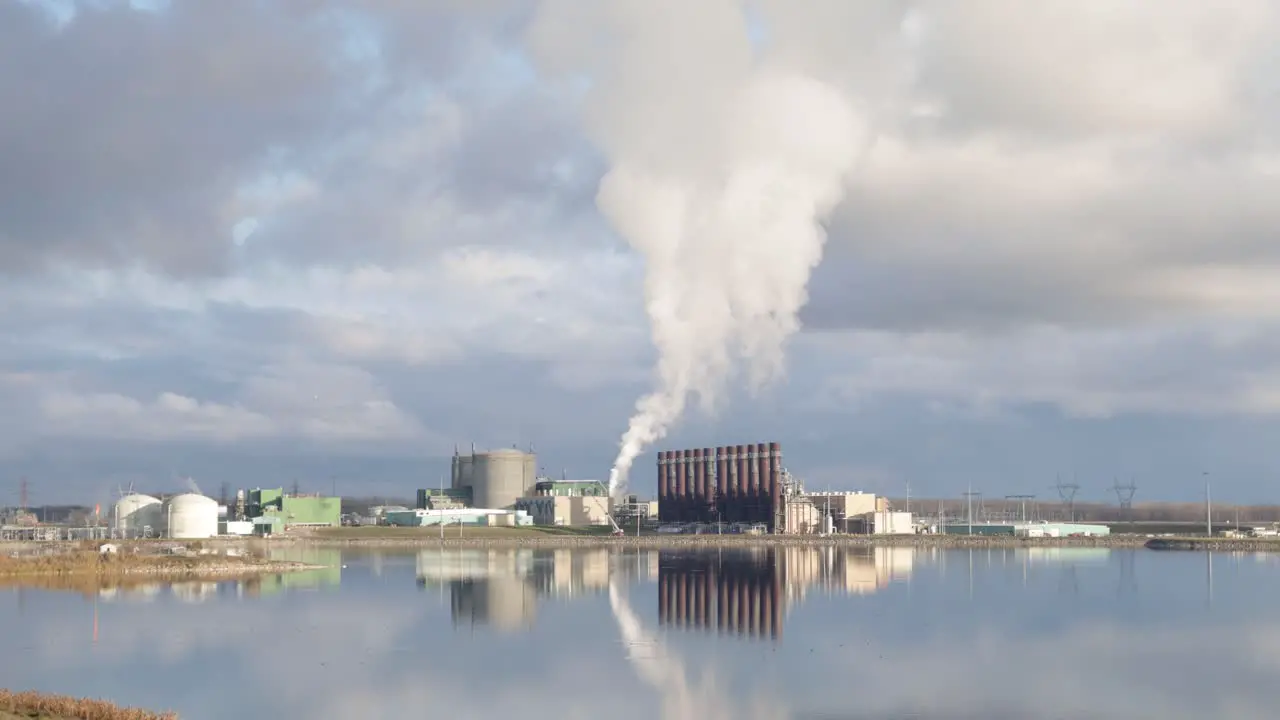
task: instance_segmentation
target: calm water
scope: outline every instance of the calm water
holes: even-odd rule
[[[699,720],[718,718],[1280,718],[1280,562],[1264,556],[1174,553],[1068,550],[941,552],[883,548],[872,551],[797,549],[752,553],[438,550],[390,554],[312,550],[306,557],[339,567],[255,583],[195,584],[89,598],[66,593],[0,591],[0,686],[104,697],[128,704],[179,710],[184,718],[660,718]]]

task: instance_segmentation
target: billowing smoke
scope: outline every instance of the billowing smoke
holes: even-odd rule
[[[807,300],[806,283],[821,258],[826,237],[822,222],[842,198],[844,180],[865,145],[866,134],[857,111],[837,88],[754,46],[745,5],[737,0],[615,0],[546,0],[533,27],[532,44],[544,68],[586,83],[585,124],[608,163],[596,204],[616,229],[644,258],[646,305],[659,358],[654,391],[638,400],[610,477],[611,494],[622,493],[633,461],[648,446],[663,437],[695,397],[705,411],[713,411],[727,382],[741,369],[754,393],[784,371],[785,342],[799,328],[798,313]]]

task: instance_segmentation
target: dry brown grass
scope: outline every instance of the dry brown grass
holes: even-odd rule
[[[79,592],[89,596],[100,590],[114,588],[127,589],[151,583],[213,578],[226,579],[263,572],[263,561],[255,558],[214,555],[199,556],[137,555],[123,552],[113,555],[101,555],[95,550],[82,549],[59,554],[16,558],[0,556],[0,587],[18,587]]]
[[[5,713],[21,718],[44,718],[50,720],[176,720],[179,716],[173,712],[159,713],[133,708],[123,708],[107,701],[45,694],[31,691],[17,692],[0,689],[0,718]]]
[[[83,575],[116,576],[144,572],[194,573],[211,565],[226,566],[243,565],[247,567],[252,563],[243,558],[211,555],[193,556],[151,555],[121,553],[104,555],[92,550],[78,550],[59,554],[30,557],[0,557],[0,576],[29,575]]]

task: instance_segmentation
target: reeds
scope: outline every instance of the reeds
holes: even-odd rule
[[[18,692],[0,689],[0,710],[21,716],[62,720],[177,720],[178,714],[170,712],[159,713],[133,708],[124,708],[106,701],[47,694],[30,691]]]

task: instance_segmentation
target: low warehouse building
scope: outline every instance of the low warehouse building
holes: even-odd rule
[[[533,524],[528,514],[524,512],[493,509],[469,508],[435,509],[419,509],[390,511],[385,514],[386,522],[390,525],[404,527],[421,527],[442,525],[511,526],[522,526]],[[511,516],[510,521],[504,516]]]

